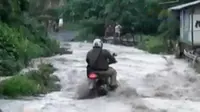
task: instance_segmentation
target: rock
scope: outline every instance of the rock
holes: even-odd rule
[[[61,89],[61,85],[60,84],[52,83],[50,84],[49,85],[49,91],[60,91]]]
[[[67,43],[62,43],[61,45],[65,46],[66,47],[71,47],[71,44]]]
[[[59,53],[59,54],[63,55],[61,54],[70,54],[74,53],[67,48],[60,48]]]
[[[76,40],[74,39],[69,40],[72,41],[72,42]]]
[[[60,80],[57,76],[53,75],[50,76],[50,77],[52,81],[60,81]]]

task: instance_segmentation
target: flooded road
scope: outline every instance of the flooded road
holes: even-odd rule
[[[114,92],[106,96],[93,99],[83,100],[78,100],[77,96],[84,93],[84,87],[86,79],[86,72],[85,68],[86,66],[85,57],[88,50],[92,48],[92,44],[86,43],[81,43],[75,42],[70,44],[73,51],[73,55],[60,55],[49,58],[44,59],[44,60],[53,64],[58,70],[53,74],[58,76],[61,80],[62,90],[57,92],[49,93],[43,97],[32,100],[22,101],[24,100],[19,100],[15,101],[11,100],[0,100],[0,108],[5,112],[23,112],[23,108],[26,109],[24,112],[95,112],[164,112],[200,112],[200,74],[195,73],[193,69],[189,67],[188,63],[181,60],[177,60],[172,56],[153,55],[137,49],[130,47],[107,45],[105,43],[104,47],[118,54],[117,59],[118,63],[110,66],[114,67],[118,73],[119,88]]]

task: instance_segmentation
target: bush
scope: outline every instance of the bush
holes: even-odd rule
[[[94,39],[97,36],[104,36],[104,21],[102,19],[98,19],[94,17],[93,17],[89,19],[87,19],[80,21],[80,29],[77,36],[76,36],[75,40],[81,41],[86,40],[90,41]]]
[[[50,74],[54,72],[55,70],[52,65],[48,64],[42,64],[38,66],[39,68],[39,70],[34,70],[29,72],[27,76],[31,79],[35,80],[37,82],[41,85],[44,86],[48,86],[48,82],[52,79],[51,78]]]
[[[45,57],[51,56],[59,52],[59,48],[60,48],[58,41],[54,40],[51,40],[47,38],[42,41],[45,41],[45,43],[40,43],[40,45],[43,49],[44,52],[43,52],[42,56]]]
[[[74,23],[72,22],[70,23],[65,23],[64,25],[64,29],[66,30],[75,31],[73,30],[78,30],[80,27],[80,23],[76,22],[78,23]]]
[[[159,38],[160,37],[148,36],[142,36],[142,39],[139,43],[137,47],[141,49],[145,50],[151,53],[158,53],[167,52],[167,48],[166,44],[163,43],[163,39]]]
[[[9,79],[5,80],[0,83],[0,95],[6,96],[14,98],[20,96],[28,96],[32,95],[43,94],[52,91],[60,90],[60,85],[55,84],[56,81],[59,81],[59,79],[55,76],[50,75],[55,71],[55,68],[50,64],[41,64],[37,67],[40,69],[30,71],[24,74],[18,75],[16,75]]]
[[[1,94],[6,96],[15,97],[23,95],[24,96],[35,95],[39,93],[40,89],[40,85],[39,85],[33,80],[32,80],[25,76],[19,75],[17,75],[9,79],[2,81],[0,85],[1,85],[0,90]]]
[[[56,70],[51,64],[41,64],[38,66],[39,70],[34,70],[29,72],[27,76],[28,76],[28,78],[33,80],[37,82],[43,89],[41,92],[44,93],[46,93],[53,90],[58,90],[61,88],[57,86],[54,85],[56,85],[55,82],[60,80],[56,77],[58,76],[54,76],[50,75]]]

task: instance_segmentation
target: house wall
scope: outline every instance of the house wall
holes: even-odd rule
[[[193,19],[193,30],[194,40],[194,44],[196,44],[200,45],[200,4],[199,7],[195,7]]]
[[[181,9],[180,16],[180,40],[185,43],[190,44],[192,44],[192,26],[193,28],[193,39],[194,45],[200,45],[200,5],[199,5],[195,7],[194,6],[193,22],[193,26],[192,23],[192,9],[190,8],[182,10]]]
[[[184,9],[186,10],[181,10],[180,17],[180,21],[181,19],[180,24],[180,39],[181,41],[186,43],[191,44],[191,40],[192,42],[191,37],[191,32],[190,34],[191,28],[191,9]]]

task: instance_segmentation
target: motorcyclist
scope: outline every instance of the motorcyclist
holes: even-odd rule
[[[93,48],[88,52],[86,57],[86,61],[88,65],[87,66],[87,75],[92,72],[96,72],[100,74],[101,75],[107,75],[111,77],[111,84],[110,86],[112,90],[116,89],[118,87],[117,83],[117,79],[116,78],[117,74],[116,70],[111,67],[109,67],[109,64],[112,64],[117,62],[114,56],[112,55],[111,54],[108,50],[104,49],[103,48],[103,42],[99,39],[95,39],[93,42]]]

